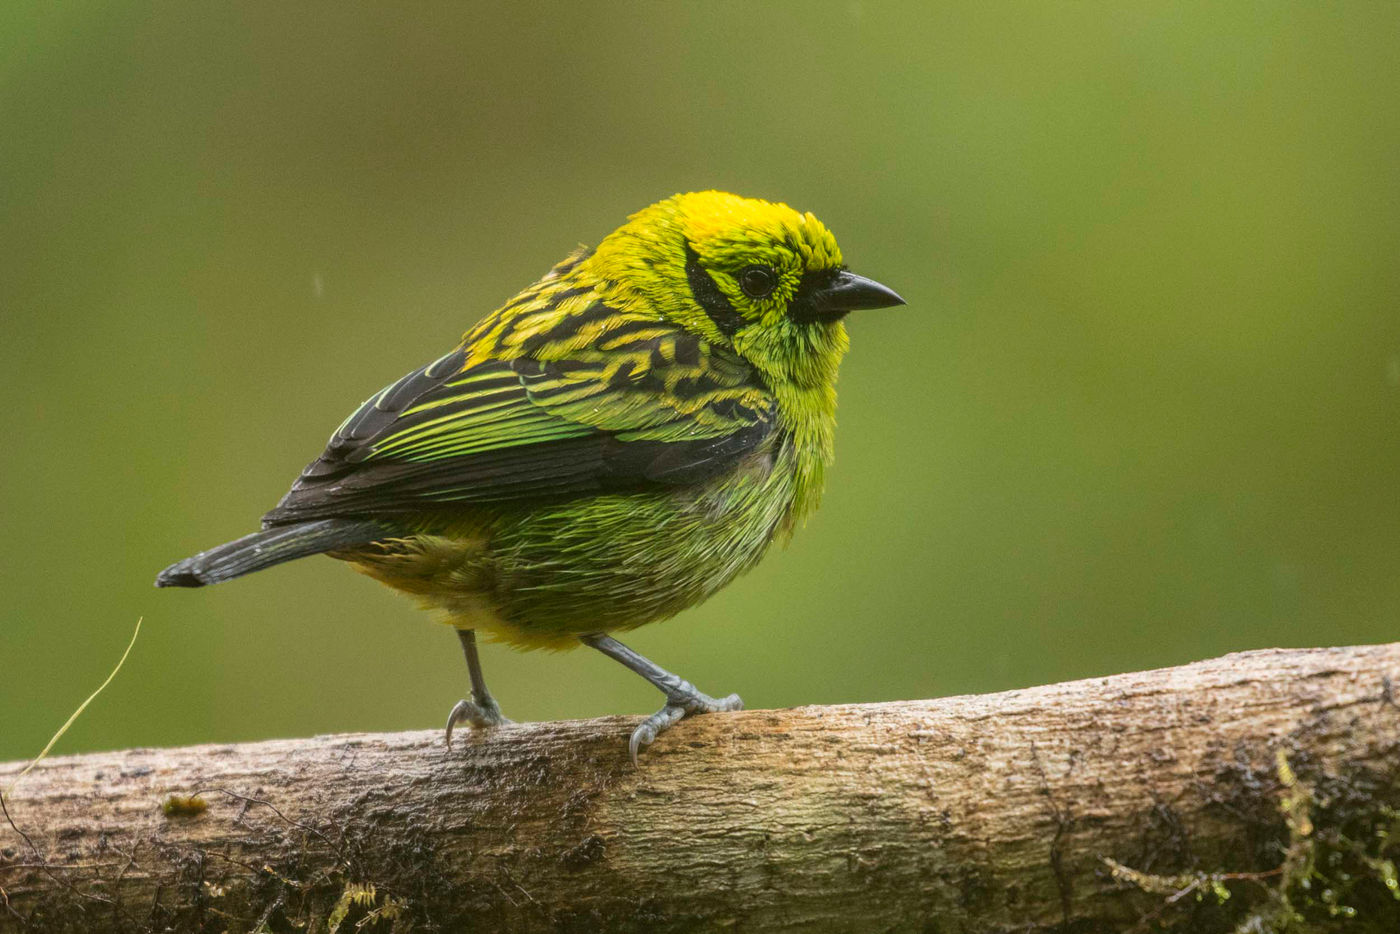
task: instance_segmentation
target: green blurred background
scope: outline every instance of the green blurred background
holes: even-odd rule
[[[65,738],[59,751],[439,726],[467,683],[456,640],[403,599],[328,559],[308,560],[210,590],[155,592],[151,579],[166,563],[248,531],[362,397],[450,348],[464,329],[580,242],[595,243],[634,210],[677,191],[714,187],[790,202],[833,227],[853,268],[896,286],[909,307],[859,315],[842,378],[839,454],[824,507],[792,545],[703,607],[635,634],[634,645],[717,695],[739,690],[751,707],[942,696],[1166,665],[1245,648],[1400,639],[1400,7],[1389,3],[987,4],[981,2],[472,5],[7,3],[0,8],[0,386],[0,594],[0,759],[29,757],[113,665],[140,615],[146,626],[126,670]],[[542,719],[654,710],[656,692],[594,652],[520,654],[488,645],[487,674],[511,717]]]

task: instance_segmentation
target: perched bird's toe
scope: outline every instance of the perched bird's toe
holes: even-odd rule
[[[484,704],[464,698],[453,707],[448,718],[445,733],[446,744],[450,749],[455,726],[465,723],[474,729],[485,729],[515,722],[503,716],[497,704],[492,697]]]
[[[674,705],[668,705],[646,718],[632,733],[629,743],[629,753],[634,766],[638,764],[638,756],[641,749],[655,741],[658,735],[687,715],[686,708]]]
[[[736,693],[732,693],[717,702],[716,711],[725,712],[741,711],[744,710],[744,704],[742,698]]]
[[[689,715],[707,713],[739,711],[744,709],[743,701],[738,694],[731,694],[719,700],[692,689],[687,695],[668,698],[668,704],[660,710],[648,717],[634,730],[629,743],[629,751],[633,764],[637,766],[639,751],[654,742],[658,735]]]

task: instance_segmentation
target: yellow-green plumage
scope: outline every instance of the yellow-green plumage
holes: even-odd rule
[[[456,350],[377,393],[340,426],[323,452],[264,521],[265,531],[172,566],[157,583],[195,587],[316,551],[326,551],[436,610],[460,630],[481,630],[522,647],[569,647],[585,634],[624,630],[665,618],[706,598],[755,563],[817,505],[834,446],[836,370],[849,342],[841,318],[850,309],[900,303],[892,291],[844,271],[837,242],[817,219],[784,206],[714,191],[675,196],[641,211],[592,250],[582,248],[470,330]]]

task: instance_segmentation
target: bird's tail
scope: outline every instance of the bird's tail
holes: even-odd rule
[[[294,559],[382,539],[390,534],[383,525],[371,521],[347,519],[327,519],[270,528],[250,534],[180,561],[161,571],[154,584],[158,587],[197,587],[221,582]]]

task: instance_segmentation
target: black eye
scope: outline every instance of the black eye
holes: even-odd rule
[[[745,269],[739,274],[738,281],[743,292],[748,296],[756,299],[765,297],[773,291],[777,284],[778,279],[773,270],[765,266],[755,265]]]

